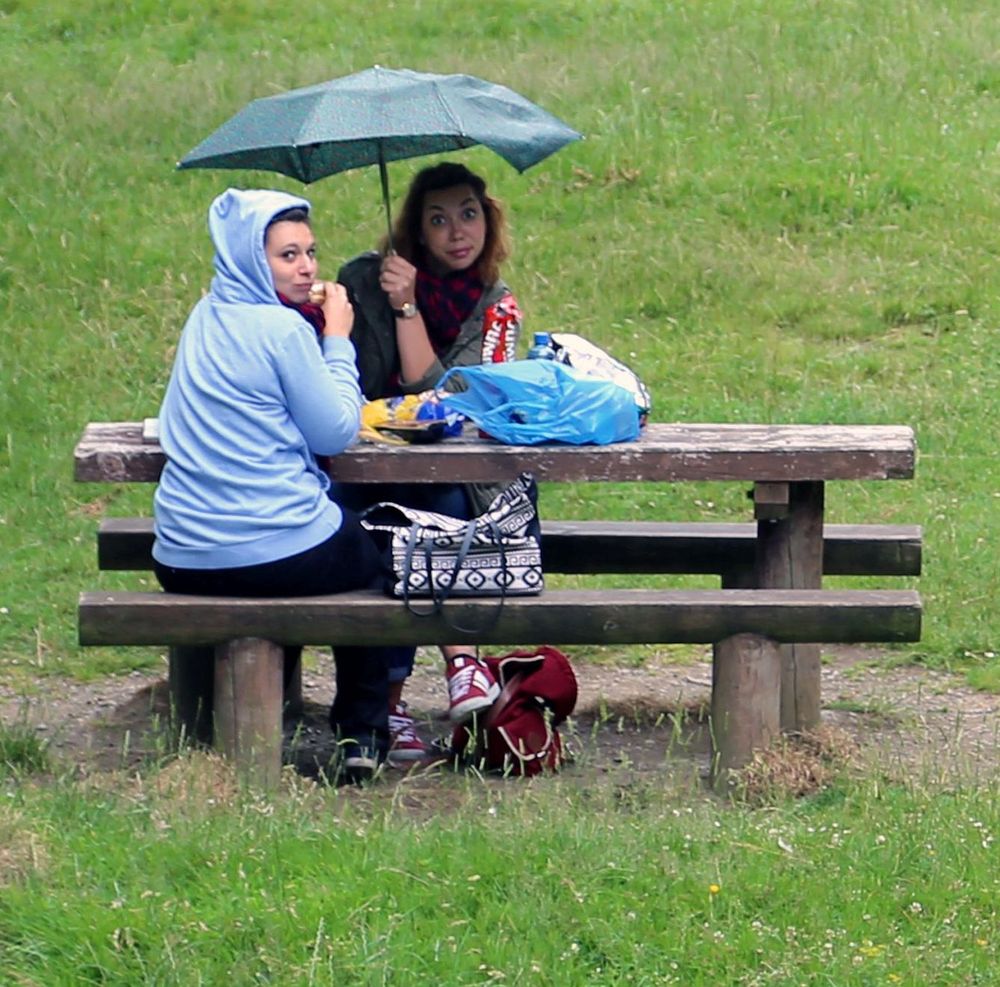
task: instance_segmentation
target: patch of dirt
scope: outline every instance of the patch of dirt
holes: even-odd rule
[[[913,666],[888,667],[879,650],[847,647],[823,649],[823,726],[852,737],[860,757],[889,777],[950,785],[980,781],[1000,775],[1000,697],[970,690],[958,676]],[[602,777],[625,783],[657,774],[698,779],[708,770],[710,744],[704,716],[710,696],[711,664],[707,661],[685,665],[653,663],[627,668],[580,661],[575,663],[580,689],[576,712],[564,733],[576,758],[566,773],[586,781]],[[7,724],[26,723],[47,738],[55,761],[86,774],[132,768],[170,753],[166,730],[168,704],[165,673],[137,672],[88,683],[44,679],[36,695],[23,696],[0,684],[0,720]],[[325,719],[334,681],[330,656],[318,651],[309,653],[303,680],[305,707],[302,717],[286,723],[286,756],[305,775],[315,775],[329,761],[334,745]],[[422,654],[405,695],[426,739],[446,734],[444,681],[438,661],[429,653]],[[390,771],[387,777],[399,779],[404,772]]]

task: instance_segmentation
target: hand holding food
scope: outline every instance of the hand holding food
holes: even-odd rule
[[[346,289],[342,284],[331,282],[320,282],[325,292],[322,307],[326,322],[323,332],[323,336],[336,336],[349,337],[353,326],[354,316],[353,306],[349,300]],[[314,285],[310,292],[311,297],[318,285]]]

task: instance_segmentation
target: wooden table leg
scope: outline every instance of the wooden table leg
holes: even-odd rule
[[[780,730],[780,705],[781,661],[780,646],[775,642],[759,635],[737,634],[714,645],[713,676],[711,714],[713,755],[711,772],[714,785],[720,793],[727,789],[730,769],[743,767],[752,757],[753,751],[767,747]]]
[[[788,504],[783,516],[775,517],[772,504],[758,521],[755,585],[761,588],[815,589],[821,587],[823,562],[824,484],[820,481],[788,483]],[[781,710],[781,726],[784,731],[793,732],[814,729],[820,723],[820,644],[782,645]]]
[[[242,779],[258,787],[275,788],[280,780],[282,745],[282,703],[285,654],[281,646],[259,638],[243,638],[217,646],[215,661],[215,743],[217,748],[234,763]]]

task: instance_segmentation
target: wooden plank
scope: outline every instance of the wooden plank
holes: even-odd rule
[[[143,443],[143,422],[104,422],[88,424],[74,451],[74,476],[77,481],[94,482],[156,482],[165,464],[165,457],[160,446],[155,442]]]
[[[724,791],[729,779],[730,771],[744,766],[752,756],[753,751],[766,748],[780,730],[780,690],[782,674],[782,662],[779,644],[772,640],[754,634],[738,634],[717,643],[714,650],[711,716],[713,753],[711,773],[717,790]]]
[[[528,469],[541,481],[606,482],[675,481],[784,481],[909,478],[914,474],[915,436],[908,426],[856,425],[667,424],[652,423],[635,442],[598,446],[508,446],[469,435],[428,445],[391,446],[363,443],[332,459],[331,474],[338,480],[361,483],[398,481],[402,475],[409,482],[490,482],[507,480]],[[87,482],[155,482],[164,464],[162,449],[154,442],[143,442],[143,423],[89,423],[75,449],[75,478]]]
[[[569,644],[669,643],[712,643],[738,633],[760,634],[784,642],[919,641],[921,616],[920,596],[912,590],[597,590],[546,590],[541,596],[509,598],[498,614],[498,599],[479,598],[449,602],[444,616],[413,616],[399,601],[371,592],[285,600],[183,596],[163,593],[91,592],[80,594],[79,637],[81,645],[164,645],[217,643],[250,635],[289,644],[409,645],[443,643],[491,644],[530,640]]]
[[[753,566],[757,528],[753,523],[623,521],[619,522],[542,520],[543,565],[547,573],[625,573],[719,574]],[[921,568],[922,528],[912,525],[829,525],[824,526],[823,566],[825,575],[920,575]],[[97,537],[99,569],[106,570],[144,571],[152,567],[153,522],[151,518],[106,518],[101,521]]]
[[[761,588],[794,589],[820,589],[823,569],[823,540],[824,484],[819,482],[798,482],[790,485],[787,514],[779,519],[759,521],[754,586]],[[782,728],[788,731],[812,730],[819,724],[821,711],[820,652],[818,644],[794,642],[782,647],[781,710]]]
[[[758,520],[783,518],[789,510],[790,496],[790,488],[788,483],[776,483],[759,481],[754,484],[752,492],[752,497],[754,504],[754,517]]]
[[[266,789],[276,788],[280,779],[282,744],[281,715],[283,688],[284,650],[270,641],[249,637],[242,637],[220,645],[215,649],[214,708],[215,746],[234,763],[240,777],[247,783]]]

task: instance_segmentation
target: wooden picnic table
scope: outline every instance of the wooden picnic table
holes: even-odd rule
[[[632,482],[665,483],[705,481],[734,482],[752,485],[753,515],[756,520],[755,566],[722,583],[730,589],[820,590],[823,568],[825,486],[829,481],[909,479],[914,475],[916,446],[912,428],[896,425],[802,425],[651,423],[636,441],[602,446],[510,446],[479,438],[470,427],[463,436],[425,445],[360,444],[332,459],[330,474],[336,480],[355,483],[505,482],[528,470],[540,482]],[[101,483],[156,482],[166,460],[158,443],[155,418],[140,422],[97,422],[88,424],[75,450],[75,479]],[[789,731],[813,729],[820,721],[820,654],[816,644],[785,644],[780,651],[780,726]],[[739,705],[743,694],[758,688],[751,672],[720,679],[717,649],[714,691],[726,690],[725,708]],[[891,633],[870,640],[897,640]],[[728,655],[726,667],[737,667]]]
[[[879,480],[912,478],[915,464],[915,437],[909,426],[857,425],[651,424],[646,427],[637,441],[600,446],[541,445],[515,446],[484,440],[469,434],[426,445],[360,444],[332,459],[331,477],[351,483],[414,482],[490,482],[510,480],[523,470],[531,471],[539,482],[647,482],[730,481],[759,483],[822,482],[833,480]],[[165,462],[163,453],[155,439],[155,418],[140,422],[99,422],[88,424],[75,450],[75,480],[89,482],[156,482]]]

